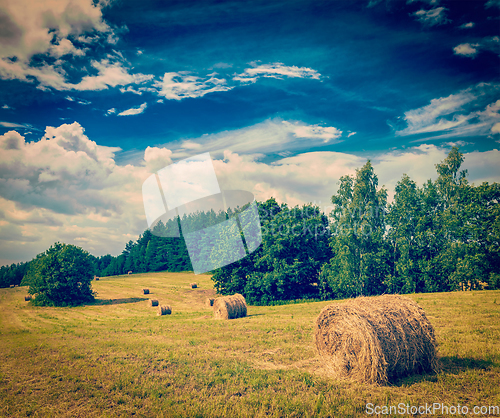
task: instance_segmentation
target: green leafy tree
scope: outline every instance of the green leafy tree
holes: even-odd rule
[[[329,228],[327,217],[311,204],[289,209],[287,205],[279,205],[274,198],[263,203],[259,203],[259,214],[262,230],[262,243],[258,249],[241,260],[216,270],[212,278],[219,293],[226,294],[238,292],[243,294],[250,303],[266,304],[276,301],[315,297],[319,296],[317,284],[319,269],[332,255],[328,245]]]
[[[377,191],[378,179],[369,160],[361,169],[357,170],[356,177],[346,176],[341,177],[338,193],[331,198],[335,208],[331,215],[333,219],[332,225],[333,235],[330,241],[330,245],[334,254],[330,261],[322,267],[320,275],[320,287],[323,298],[339,298],[378,294],[384,291],[384,279],[387,274],[387,250],[384,242],[385,226],[385,216],[387,197],[386,190],[382,188]]]
[[[281,211],[273,217],[271,221],[263,224],[262,252],[254,259],[255,265],[245,286],[244,293],[251,302],[266,303],[282,300],[288,300],[319,297],[318,282],[318,277],[321,266],[330,259],[332,254],[328,244],[329,232],[329,225],[327,217],[315,206],[309,204],[290,209],[285,205],[281,206]]]
[[[92,289],[91,283],[93,278],[94,268],[90,254],[79,247],[60,243],[56,243],[46,251],[35,258],[30,264],[27,281],[29,285],[29,293],[35,296],[32,303],[37,305],[54,306],[66,306],[79,304],[92,301],[95,294]]]
[[[418,291],[422,291],[425,286],[418,264],[419,253],[418,242],[420,235],[420,230],[423,224],[424,207],[422,192],[405,173],[403,178],[396,184],[394,202],[389,205],[386,220],[388,228],[386,239],[390,252],[388,261],[390,272],[384,281],[390,293],[412,293]]]

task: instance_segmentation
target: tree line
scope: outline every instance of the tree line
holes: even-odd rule
[[[273,198],[257,203],[262,230],[262,243],[255,251],[238,261],[213,271],[212,279],[218,292],[222,294],[242,293],[251,304],[270,304],[285,300],[342,298],[387,293],[438,292],[484,288],[493,289],[500,288],[500,185],[484,183],[476,187],[468,183],[466,170],[460,170],[464,157],[455,146],[444,160],[436,166],[438,176],[436,181],[429,180],[420,187],[405,174],[396,186],[393,202],[387,204],[387,190],[378,186],[378,179],[369,161],[352,176],[342,176],[337,193],[332,198],[333,212],[326,214],[313,204],[292,207],[279,203]],[[153,231],[147,230],[135,241],[129,241],[120,256],[91,257],[96,275],[105,276],[154,271],[184,271],[193,270],[178,218],[165,223],[159,222]],[[21,283],[19,276],[26,273],[28,263],[0,268],[0,282],[2,286]],[[214,224],[235,214],[210,212],[191,214],[191,220],[182,224]],[[181,237],[172,237],[172,230],[179,231]],[[231,247],[218,252],[224,257]]]
[[[329,219],[311,204],[290,209],[286,204],[279,205],[272,199],[259,205],[264,239],[258,250],[244,259],[215,271],[212,277],[216,288],[221,294],[242,293],[251,304],[268,304],[283,300],[302,298],[332,299],[389,293],[438,292],[485,288],[500,289],[500,185],[484,183],[477,187],[468,183],[466,170],[460,170],[464,158],[457,147],[453,147],[445,160],[436,165],[438,177],[436,181],[428,180],[421,188],[406,174],[397,184],[393,203],[387,204],[387,190],[378,187],[378,179],[369,161],[352,176],[342,176],[337,193],[332,198],[333,209]]]

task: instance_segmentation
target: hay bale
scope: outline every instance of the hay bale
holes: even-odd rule
[[[95,280],[98,281],[101,279],[99,277],[95,277]]]
[[[12,284],[13,285],[8,286],[11,288],[14,288],[16,286]]]
[[[208,307],[212,307],[214,303],[215,298],[207,298],[205,302],[205,305]]]
[[[191,288],[195,289],[193,288],[197,288],[197,284],[195,283],[191,283],[190,287],[191,285]]]
[[[150,307],[154,307],[158,306],[159,303],[158,300],[154,299],[150,299],[149,301],[150,305]]]
[[[221,297],[214,300],[213,307],[214,315],[215,319],[233,319],[247,316],[247,307],[245,299],[241,294],[236,294],[231,296]]]
[[[143,289],[143,293],[145,294],[149,294],[149,289]]]
[[[31,299],[31,295],[26,295],[24,298],[25,301],[30,301]]]
[[[160,306],[158,308],[157,316],[170,315],[172,311],[170,306],[168,305]]]
[[[411,374],[436,370],[436,344],[434,330],[421,307],[410,298],[393,295],[385,295],[373,298],[360,297],[343,303],[326,306],[316,319],[314,337],[317,349],[334,376],[341,378],[348,378],[363,382],[383,384],[391,380]]]

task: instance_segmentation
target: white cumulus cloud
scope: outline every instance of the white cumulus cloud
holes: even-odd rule
[[[88,0],[59,0],[43,1],[18,0],[6,2],[0,10],[0,21],[3,28],[0,32],[0,79],[16,79],[26,82],[38,82],[38,88],[44,90],[52,89],[59,90],[98,90],[150,80],[152,76],[141,74],[132,75],[120,62],[112,62],[107,58],[92,60],[90,73],[86,73],[86,67],[81,65],[80,61],[74,66],[74,59],[84,57],[92,44],[98,42],[102,45],[117,43],[117,37],[113,28],[104,20],[101,9],[105,3]],[[82,68],[81,81],[76,83],[68,83],[66,69]],[[32,65],[31,58],[36,55],[38,59],[37,65]],[[123,57],[117,52],[117,57],[123,61]]]
[[[465,43],[464,44],[460,44],[453,48],[454,54],[456,55],[460,55],[468,57],[473,57],[477,55],[478,51],[477,46],[478,48],[479,44],[475,44]]]
[[[142,184],[150,174],[178,159],[173,148],[147,147],[135,164],[117,165],[114,154],[120,149],[100,146],[85,135],[83,127],[76,122],[55,127],[47,127],[41,140],[29,142],[15,130],[0,136],[0,259],[18,261],[30,259],[57,241],[80,245],[95,255],[120,254],[126,242],[136,239],[147,227],[142,198]],[[213,163],[221,189],[241,189],[251,191],[259,201],[273,196],[279,201],[292,205],[314,202],[327,212],[331,209],[330,197],[337,191],[340,177],[347,174],[355,174],[355,170],[366,163],[367,157],[342,152],[309,152],[287,157],[268,163],[261,161],[257,155],[244,155],[226,148],[220,157],[214,157]],[[428,178],[436,178],[435,165],[445,158],[450,149],[423,144],[404,151],[370,155],[380,186],[385,185],[391,197],[396,183],[405,172],[421,186]],[[464,168],[468,169],[471,183],[500,181],[499,151],[465,153]],[[250,134],[251,130],[238,133],[248,139],[256,138],[268,129],[275,129],[266,139],[278,135],[276,129],[286,130],[292,139],[295,123],[285,124],[276,120],[273,124],[261,125]],[[190,142],[202,144],[205,136]],[[196,149],[197,154],[204,152]]]

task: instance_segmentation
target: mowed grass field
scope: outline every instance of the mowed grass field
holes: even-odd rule
[[[92,283],[98,293],[96,304],[71,308],[43,308],[31,306],[23,300],[28,288],[0,289],[0,416],[87,417],[349,417],[366,416],[366,404],[381,405],[422,405],[434,403],[474,406],[500,405],[500,291],[483,291],[409,295],[424,308],[437,333],[441,370],[437,374],[408,377],[388,386],[362,385],[330,378],[317,355],[313,341],[313,322],[323,307],[331,302],[317,302],[268,307],[249,306],[248,317],[229,321],[214,321],[211,309],[204,306],[206,297],[215,295],[210,276],[187,273],[150,273],[103,278]],[[148,298],[173,306],[173,315],[157,317],[156,309],[148,306]],[[199,289],[190,289],[190,282],[198,282]],[[151,295],[142,295],[145,287],[150,289]]]

